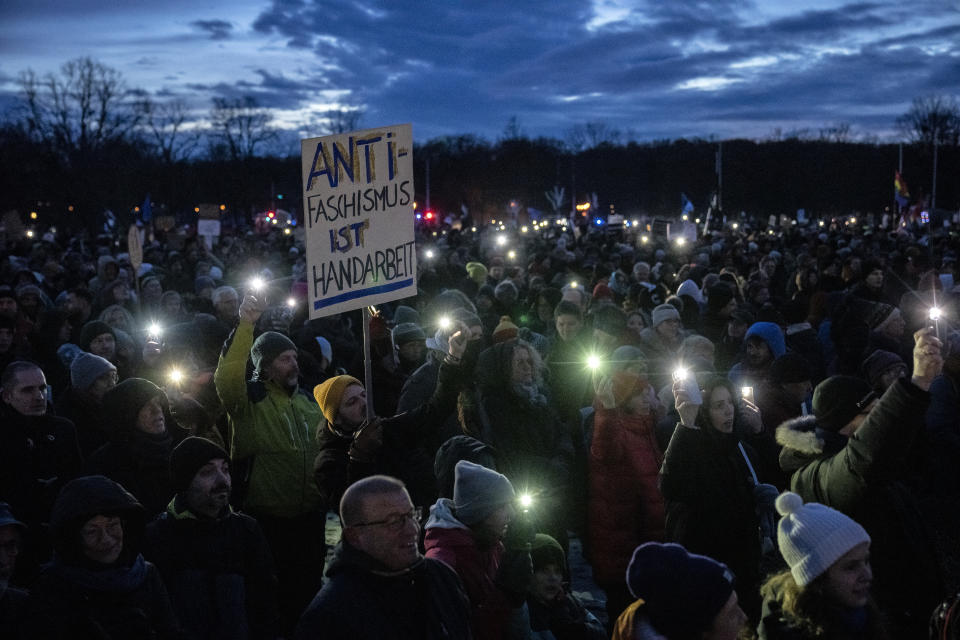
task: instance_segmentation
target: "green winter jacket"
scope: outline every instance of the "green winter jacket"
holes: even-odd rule
[[[298,391],[292,395],[279,385],[271,382],[246,380],[246,365],[253,342],[253,324],[241,320],[220,357],[214,377],[215,386],[227,412],[231,435],[231,456],[234,461],[253,460],[243,509],[252,515],[292,518],[317,510],[321,504],[320,496],[313,479],[313,462],[318,452],[317,429],[322,414],[313,399]]]

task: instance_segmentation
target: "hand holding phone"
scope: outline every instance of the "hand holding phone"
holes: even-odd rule
[[[674,382],[680,383],[680,388],[685,392],[686,400],[692,404],[701,405],[703,401],[701,392],[699,386],[693,373],[687,369],[679,366],[673,373],[673,378]]]

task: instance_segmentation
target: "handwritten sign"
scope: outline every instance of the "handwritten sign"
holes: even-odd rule
[[[302,174],[304,190],[303,205],[306,231],[308,288],[311,319],[415,295],[417,266],[414,238],[412,144],[411,124],[390,126],[303,140],[301,144]]]

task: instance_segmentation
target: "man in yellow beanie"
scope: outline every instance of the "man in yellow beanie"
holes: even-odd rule
[[[231,434],[231,459],[246,465],[248,482],[242,509],[258,521],[273,551],[280,585],[279,597],[284,635],[291,633],[300,614],[320,587],[325,557],[324,531],[326,510],[311,476],[312,463],[318,453],[317,430],[321,415],[316,405],[298,387],[299,371],[296,346],[286,335],[271,331],[263,333],[254,341],[254,327],[265,307],[262,300],[247,294],[240,306],[238,324],[228,339],[214,375],[215,386],[226,411]],[[247,360],[252,360],[255,369],[253,380],[246,380]]]
[[[403,480],[417,506],[431,505],[436,499],[436,483],[433,473],[433,462],[437,450],[444,441],[453,434],[445,432],[442,427],[447,417],[455,411],[457,398],[468,368],[461,362],[470,332],[465,326],[449,338],[447,353],[440,367],[437,385],[430,400],[413,410],[387,418],[375,417],[368,419],[366,390],[360,380],[347,375],[330,378],[314,388],[314,397],[324,417],[324,423],[318,435],[320,451],[314,466],[316,484],[324,502],[330,508],[336,508],[343,493],[349,485],[359,479],[376,474],[386,474]]]

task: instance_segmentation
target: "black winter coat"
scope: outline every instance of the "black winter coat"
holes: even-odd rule
[[[794,619],[784,614],[779,602],[768,599],[763,602],[761,618],[757,631],[759,640],[883,640],[888,637],[880,628],[880,617],[874,606],[868,606],[865,611],[865,617],[861,620],[845,619],[843,610],[839,608],[826,608],[823,612],[825,619],[816,621],[823,627],[823,634],[814,636]]]
[[[784,446],[780,459],[781,467],[791,475],[790,488],[805,500],[821,503],[841,511],[861,524],[871,537],[871,561],[874,572],[873,594],[879,606],[905,634],[920,633],[930,613],[943,596],[940,576],[930,534],[919,509],[913,487],[922,465],[924,419],[930,395],[904,379],[892,384],[855,433],[849,438],[819,429],[813,416],[791,420],[777,429],[777,441]]]
[[[98,581],[95,572],[78,572],[71,567],[47,565],[31,591],[26,618],[21,628],[21,637],[25,639],[41,638],[53,640],[111,640],[179,638],[179,633],[162,580],[156,567],[140,557],[128,571],[134,574],[119,581],[103,578]]]
[[[256,521],[249,516],[231,511],[218,520],[198,519],[180,505],[178,498],[170,507],[147,526],[143,555],[156,564],[162,576],[174,609],[186,638],[232,638],[237,640],[275,638],[280,628],[277,594],[277,577],[270,548]]]
[[[352,640],[435,640],[446,639],[467,640],[471,637],[469,600],[456,573],[442,562],[426,558],[407,570],[400,572],[389,572],[370,557],[342,541],[338,546],[327,573],[327,581],[302,616],[294,636],[296,640],[313,640],[321,638],[342,638]]]
[[[52,507],[61,487],[81,472],[82,459],[74,426],[69,420],[51,415],[26,416],[0,401],[0,492],[0,499],[9,503],[15,516],[31,527],[31,533],[39,534],[38,525],[48,522]]]
[[[179,630],[158,570],[138,553],[143,533],[143,509],[133,496],[116,483],[102,476],[89,476],[74,480],[64,487],[54,506],[50,526],[56,555],[54,561],[44,567],[30,594],[21,634],[23,638],[88,640],[179,638]],[[123,522],[123,552],[114,565],[97,565],[83,558],[79,545],[79,532],[85,521],[97,515],[119,515]]]
[[[430,400],[416,409],[387,418],[378,417],[382,430],[382,443],[373,460],[351,460],[349,452],[353,434],[336,432],[325,421],[318,430],[319,451],[314,464],[314,477],[326,510],[338,510],[340,498],[348,486],[359,479],[376,474],[386,474],[398,478],[404,482],[416,506],[426,506],[435,503],[437,493],[433,467],[436,452],[445,439],[441,426],[448,415],[454,412],[456,400],[463,374],[460,366],[445,364],[440,367],[438,383]]]
[[[112,428],[109,442],[94,452],[86,463],[87,473],[104,475],[117,482],[136,497],[151,517],[164,511],[174,494],[169,477],[169,457],[172,450],[189,433],[177,426],[169,410],[166,396],[161,389],[149,381],[138,378],[131,378],[120,383],[104,396],[103,411]],[[144,433],[136,428],[137,417],[140,410],[154,397],[160,398],[165,420],[166,433],[157,435]]]
[[[706,555],[727,564],[737,578],[738,592],[749,593],[759,585],[760,546],[752,478],[738,445],[736,434],[725,434],[709,428],[698,429],[677,425],[666,452],[661,470],[661,489],[666,505],[666,540],[681,544],[691,552]],[[755,471],[761,473],[757,458],[749,445],[743,445]]]
[[[74,387],[70,387],[61,394],[56,406],[57,414],[62,417],[70,420],[75,426],[80,449],[85,459],[109,440],[110,432],[110,421],[106,419],[103,409],[102,404],[93,398],[78,391]]]
[[[547,490],[563,497],[573,483],[574,463],[578,449],[583,447],[578,434],[555,410],[549,394],[541,387],[541,396],[535,400],[519,397],[510,384],[514,341],[495,345],[481,354],[477,364],[478,395],[472,408],[479,416],[474,422],[479,430],[474,436],[489,445],[497,452],[498,470],[509,478],[515,487]]]

